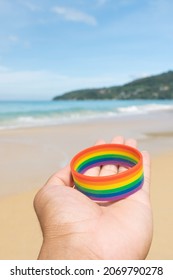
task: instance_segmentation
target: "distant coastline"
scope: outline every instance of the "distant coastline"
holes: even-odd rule
[[[157,75],[144,78],[135,80],[131,82],[121,86],[117,86],[109,87],[94,89],[95,88],[89,89],[81,89],[65,93],[61,95],[53,97],[53,101],[64,100],[95,100],[114,99],[118,100],[149,99],[157,100],[160,99],[173,99],[173,71],[168,71],[168,72]]]

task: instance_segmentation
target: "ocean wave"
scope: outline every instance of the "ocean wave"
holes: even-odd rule
[[[138,114],[142,113],[142,111],[140,107],[141,106],[131,106],[127,107],[122,107],[118,108],[118,112],[124,114]]]
[[[173,105],[165,104],[148,104],[145,108],[147,112],[162,111],[173,110]]]
[[[137,106],[133,105],[128,107],[122,107],[118,108],[118,112],[122,114],[146,114],[152,112],[160,111],[164,111],[173,110],[173,105],[163,104],[149,104],[145,105],[141,105]]]
[[[93,102],[89,101],[65,103],[59,103],[56,110],[56,103],[48,103],[42,104],[42,108],[41,112],[36,110],[35,104],[32,111],[32,105],[29,112],[24,112],[23,108],[25,104],[22,104],[22,111],[15,112],[15,114],[10,114],[7,112],[12,111],[10,107],[6,108],[6,115],[4,109],[2,115],[0,111],[0,129],[9,129],[30,127],[51,126],[78,122],[82,122],[99,119],[108,119],[126,116],[130,116],[142,114],[150,114],[156,112],[173,111],[173,101],[169,102],[158,102],[134,101],[105,101]]]

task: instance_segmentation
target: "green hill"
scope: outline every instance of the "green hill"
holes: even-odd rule
[[[128,99],[173,99],[173,71],[169,71],[169,72],[158,75],[148,77],[140,79],[135,80],[129,83],[119,86],[108,87],[95,89],[95,88],[91,89],[75,90],[53,98],[53,100],[81,100],[94,99],[92,100],[99,99]]]

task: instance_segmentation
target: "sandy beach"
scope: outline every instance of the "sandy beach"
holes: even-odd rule
[[[147,150],[151,153],[152,162],[151,198],[152,202],[154,221],[154,233],[152,245],[147,259],[173,259],[173,205],[172,201],[173,191],[173,174],[172,170],[173,160],[173,138],[172,111],[161,116],[156,113],[151,115],[144,116],[119,118],[115,119],[63,125],[48,127],[7,130],[0,131],[0,179],[1,183],[0,192],[0,222],[1,226],[0,237],[0,259],[36,259],[42,242],[42,237],[38,222],[33,209],[33,199],[35,194],[38,190],[53,173],[68,163],[74,154],[84,148],[91,146],[99,139],[105,139],[108,143],[114,135],[122,135],[126,138],[137,138],[140,150]]]

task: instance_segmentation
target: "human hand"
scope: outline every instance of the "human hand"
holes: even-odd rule
[[[140,190],[124,199],[114,202],[103,204],[96,203],[74,188],[74,184],[69,166],[62,169],[52,176],[36,196],[34,202],[35,209],[40,223],[43,234],[43,244],[38,258],[41,259],[145,259],[149,250],[152,238],[152,214],[149,194],[150,176],[150,160],[148,152],[142,152],[144,168],[144,185]],[[108,176],[125,170],[125,168],[112,165],[106,165],[101,168],[95,167],[89,170],[85,174],[92,176]],[[125,141],[123,137],[119,136],[113,139],[111,143],[123,144],[136,147],[136,142],[133,138]],[[104,141],[98,141],[95,145],[104,144]]]

